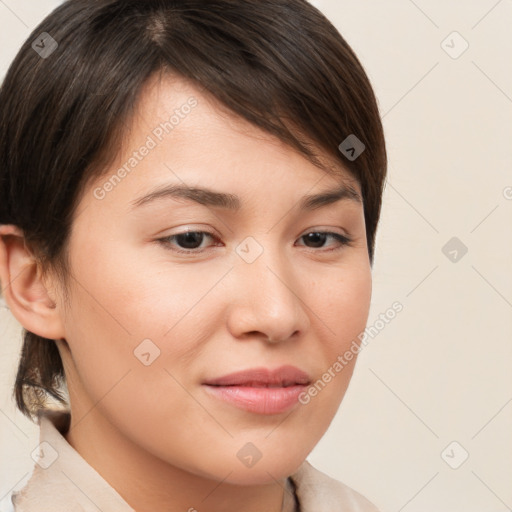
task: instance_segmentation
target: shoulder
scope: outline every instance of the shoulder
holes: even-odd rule
[[[10,491],[5,497],[0,500],[0,512],[14,512],[14,507],[11,499],[13,492],[14,491]]]
[[[339,481],[334,479],[326,474],[315,468],[306,460],[291,477],[295,485],[297,497],[301,505],[302,512],[334,512],[343,510],[343,512],[380,512],[371,502],[358,492]]]

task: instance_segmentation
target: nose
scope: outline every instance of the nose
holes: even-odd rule
[[[249,263],[240,258],[230,276],[229,287],[226,291],[229,297],[228,312],[228,329],[236,339],[259,339],[273,343],[279,343],[303,335],[308,329],[310,322],[305,294],[305,284],[298,271],[292,267],[281,249],[265,247],[261,255],[253,262]]]

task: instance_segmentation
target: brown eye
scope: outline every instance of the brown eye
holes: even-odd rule
[[[203,241],[209,237],[213,239],[217,238],[211,233],[203,231],[187,231],[175,234],[156,240],[167,248],[174,251],[184,253],[200,253],[204,251],[204,248],[200,248]]]
[[[309,243],[308,247],[315,248],[322,248],[327,240],[330,238],[334,239],[339,243],[339,248],[350,244],[352,240],[345,236],[338,233],[333,232],[319,231],[314,231],[300,237]],[[335,250],[336,246],[335,248],[327,250]]]

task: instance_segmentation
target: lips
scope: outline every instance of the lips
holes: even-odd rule
[[[272,370],[262,367],[245,370],[234,373],[206,381],[202,384],[213,386],[233,386],[256,387],[288,387],[296,385],[306,385],[310,383],[310,379],[307,373],[293,366],[287,365]]]
[[[208,395],[232,406],[253,413],[267,415],[279,415],[298,405],[298,397],[310,383],[310,379],[307,373],[292,366],[282,366],[274,370],[270,370],[266,368],[257,368],[241,371],[203,382],[203,388]]]

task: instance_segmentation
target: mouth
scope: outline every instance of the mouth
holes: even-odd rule
[[[209,395],[236,407],[253,413],[270,415],[283,413],[297,405],[299,396],[311,382],[309,375],[305,372],[293,366],[282,366],[274,370],[270,370],[262,367],[245,370],[209,380],[202,383],[205,390]]]
[[[287,365],[276,368],[273,370],[263,367],[254,368],[240,371],[212,379],[204,381],[203,384],[214,386],[236,386],[259,387],[287,387],[295,385],[306,385],[310,383],[310,378],[307,373],[293,366]]]
[[[207,385],[219,387],[223,386],[224,387],[237,387],[244,386],[242,387],[264,388],[280,388],[293,386],[299,384],[292,381],[284,381],[281,383],[274,383],[255,381],[247,381],[239,384],[224,384],[226,385],[218,384],[205,384]]]

